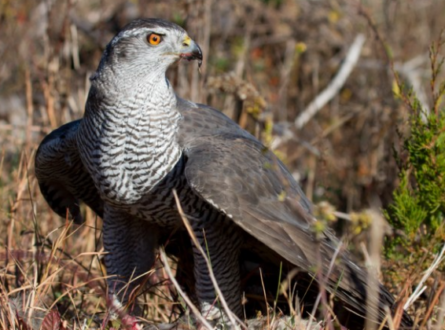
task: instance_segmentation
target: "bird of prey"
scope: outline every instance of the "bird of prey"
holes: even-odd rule
[[[201,49],[179,25],[159,19],[138,19],[125,26],[108,44],[96,72],[91,76],[91,85],[83,118],[65,125],[54,131],[43,140],[36,155],[35,169],[41,192],[53,210],[65,218],[68,211],[74,221],[82,221],[78,202],[83,201],[103,218],[103,240],[109,290],[114,305],[124,306],[140,280],[128,281],[150,270],[155,260],[157,248],[175,235],[183,239],[171,243],[171,253],[179,258],[179,264],[192,270],[183,276],[193,281],[193,292],[204,317],[224,319],[226,315],[215,305],[216,294],[203,256],[191,242],[184,238],[186,232],[173,192],[177,192],[178,200],[191,225],[194,234],[210,259],[216,280],[231,311],[239,317],[243,316],[242,292],[251,288],[248,274],[266,268],[272,282],[279,279],[280,268],[285,273],[296,268],[310,278],[299,282],[308,286],[314,280],[325,278],[323,285],[338,303],[339,318],[351,328],[363,327],[363,319],[366,313],[367,272],[355,263],[347,252],[339,251],[337,238],[328,229],[317,236],[313,229],[317,221],[311,214],[311,205],[295,180],[280,160],[259,141],[222,113],[208,106],[187,101],[176,95],[165,74],[169,66],[182,59],[203,61]],[[393,308],[395,298],[380,284],[374,318],[380,322],[387,316],[386,307]],[[407,328],[412,322],[406,313],[401,324]],[[362,321],[358,327],[351,319]]]

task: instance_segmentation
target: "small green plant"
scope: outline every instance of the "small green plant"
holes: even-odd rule
[[[430,47],[430,57],[432,76],[430,82],[433,104],[430,110],[422,108],[416,96],[411,90],[407,91],[402,85],[395,72],[398,92],[397,94],[411,110],[408,123],[408,136],[402,136],[403,145],[399,153],[395,153],[400,172],[400,184],[394,193],[394,200],[387,211],[387,218],[394,227],[404,231],[405,236],[389,241],[387,245],[387,252],[392,253],[397,245],[401,244],[412,253],[415,246],[430,246],[436,242],[443,241],[443,225],[445,218],[445,109],[440,110],[441,102],[445,93],[445,81],[439,83],[438,78],[445,58],[439,58],[440,47],[445,43],[441,38]]]

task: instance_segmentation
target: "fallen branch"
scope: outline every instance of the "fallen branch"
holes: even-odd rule
[[[311,118],[337,94],[343,86],[356,64],[360,56],[361,51],[365,41],[365,37],[362,33],[356,36],[356,37],[348,52],[346,57],[339,71],[331,82],[306,108],[296,119],[294,123],[297,129],[301,129]]]

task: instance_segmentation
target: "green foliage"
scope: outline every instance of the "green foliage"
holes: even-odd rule
[[[391,207],[394,218],[403,228],[410,237],[414,235],[423,223],[433,232],[438,228],[444,219],[445,209],[445,117],[441,115],[430,114],[424,121],[421,111],[415,111],[410,117],[410,135],[406,138],[403,148],[408,154],[406,161],[402,165],[400,174],[401,182],[399,187],[394,194],[394,202]]]
[[[438,92],[435,91],[436,82],[443,60],[438,60],[438,51],[442,43],[440,39],[430,50],[430,56],[432,71],[431,87],[433,98],[433,106],[430,113],[424,111],[415,95],[410,91],[404,91],[396,75],[396,78],[400,92],[399,95],[411,110],[408,125],[408,135],[401,138],[404,140],[401,152],[396,157],[400,170],[400,184],[394,193],[394,200],[388,209],[387,216],[390,223],[395,227],[403,230],[406,236],[388,244],[388,251],[392,253],[395,244],[401,243],[412,252],[414,243],[420,247],[430,243],[432,239],[439,238],[445,217],[445,109],[439,110],[441,100],[445,93],[445,89],[441,83]]]
[[[283,0],[260,0],[264,3],[268,5],[270,5],[274,7],[279,7],[281,4],[282,6]]]

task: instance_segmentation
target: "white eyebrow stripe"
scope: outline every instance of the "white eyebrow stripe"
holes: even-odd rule
[[[112,45],[116,44],[120,39],[132,37],[136,37],[142,34],[149,33],[147,32],[151,32],[154,30],[147,28],[139,28],[135,29],[127,30],[122,31],[112,39]]]
[[[169,32],[175,32],[169,29],[168,30],[160,27],[157,27],[152,29],[150,28],[137,28],[129,30],[122,31],[113,39],[112,44],[116,44],[119,40],[123,38],[136,37],[149,32],[158,34],[163,35],[167,34]]]
[[[111,44],[114,46],[118,41],[124,38],[135,37],[136,37],[142,34],[151,33],[156,33],[162,35],[166,35],[167,33],[182,34],[183,34],[183,32],[178,30],[169,29],[161,28],[163,27],[147,28],[142,28],[138,27],[133,29],[121,31],[118,35],[116,35]]]

